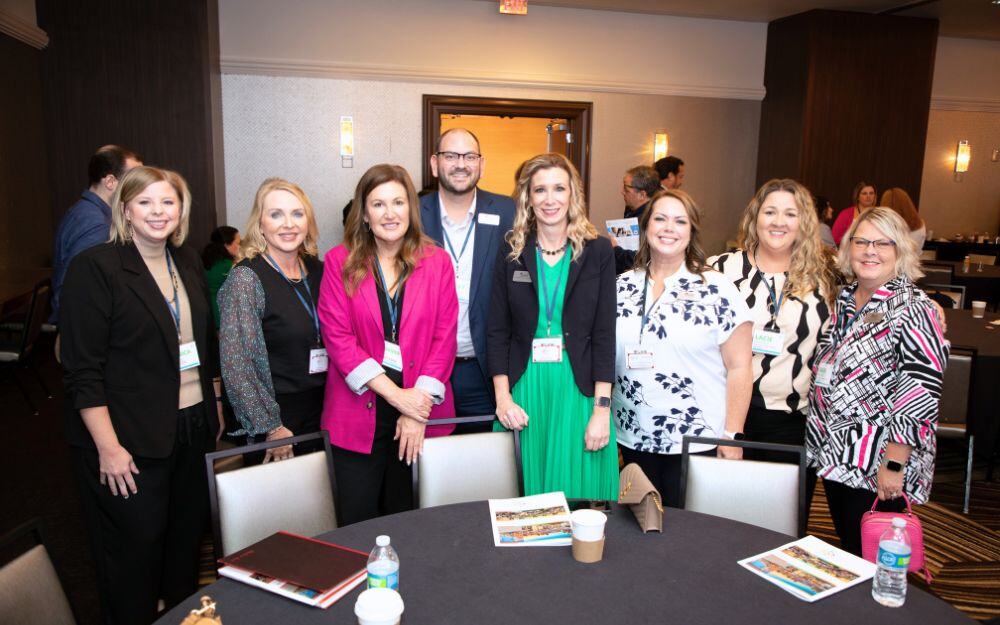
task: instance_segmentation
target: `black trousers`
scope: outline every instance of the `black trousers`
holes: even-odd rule
[[[456,413],[457,417],[493,415],[496,409],[492,384],[485,377],[477,359],[471,360],[457,360],[451,377],[451,381]],[[470,424],[460,424],[456,426],[455,434],[486,432],[492,431],[492,422]]]
[[[625,464],[637,463],[659,492],[664,506],[676,508],[681,508],[680,495],[681,473],[681,454],[663,454],[639,451],[627,447],[623,445],[618,445]],[[695,453],[690,455],[703,455],[714,456],[717,452],[713,449],[703,452]]]
[[[325,387],[321,386],[314,389],[297,393],[279,394],[275,398],[279,407],[282,424],[296,436],[319,431],[324,399]],[[322,441],[313,441],[297,445],[294,449],[295,455],[302,455],[323,449]],[[257,452],[244,455],[244,465],[254,465],[262,463],[266,452]],[[266,439],[266,435],[259,435],[255,437],[243,437],[235,444],[240,445],[262,442]]]
[[[332,450],[337,484],[337,511],[342,526],[374,518],[378,516],[413,510],[412,472],[410,466],[399,459],[399,443],[393,439],[399,414],[379,400],[376,410],[376,426],[371,454],[359,453],[334,446]]]
[[[759,442],[795,445],[801,446],[805,444],[806,414],[799,412],[789,412],[770,410],[751,405],[749,409],[744,427],[744,433],[747,440]],[[764,450],[744,449],[744,459],[798,464],[798,455]],[[817,480],[815,468],[806,468],[806,509],[807,515],[810,508]]]
[[[832,519],[843,549],[860,557],[862,554],[860,524],[863,515],[870,510],[878,494],[867,489],[853,488],[834,481],[824,479],[823,483]],[[892,512],[901,512],[906,509],[904,500],[901,498],[879,503],[878,510]]]
[[[111,495],[109,487],[99,483],[99,457],[95,449],[73,448],[74,459],[97,576],[104,624],[143,625],[156,620],[158,599],[163,599],[168,610],[197,591],[200,543],[207,525],[208,499],[204,454],[215,447],[205,421],[206,405],[202,403],[178,412],[178,439],[168,458],[132,457],[140,473],[133,475],[138,491],[126,498]]]

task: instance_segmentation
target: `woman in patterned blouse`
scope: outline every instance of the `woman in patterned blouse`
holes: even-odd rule
[[[820,341],[813,367],[814,380],[809,395],[810,413],[807,424],[807,447],[810,466],[815,467],[822,479],[833,520],[843,548],[860,556],[860,519],[877,498],[899,511],[903,493],[917,503],[926,502],[930,492],[936,448],[935,434],[943,373],[949,354],[935,309],[928,297],[912,283],[920,276],[918,252],[902,219],[889,209],[880,207],[864,212],[847,232],[839,251],[840,268],[854,283],[843,289],[836,303],[828,330]]]
[[[657,192],[640,219],[641,240],[634,269],[617,277],[616,370],[612,406],[618,440],[625,463],[637,463],[661,493],[665,506],[679,506],[681,448],[684,435],[733,438],[743,429],[752,386],[750,315],[743,298],[730,279],[708,267],[699,240],[701,214],[689,195],[676,189]],[[741,448],[691,445],[691,452],[741,459]]]

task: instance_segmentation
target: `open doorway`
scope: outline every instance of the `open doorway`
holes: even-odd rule
[[[486,167],[479,186],[496,193],[510,194],[514,187],[514,174],[523,161],[538,154],[550,151],[565,154],[579,170],[583,180],[585,192],[589,192],[589,171],[592,104],[588,102],[578,102],[423,95],[424,148],[423,183],[425,188],[435,183],[430,170],[429,157],[441,132],[450,128],[463,127],[472,131],[479,137],[486,160]]]

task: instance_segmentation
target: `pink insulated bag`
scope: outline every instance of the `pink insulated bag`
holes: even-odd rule
[[[865,560],[876,563],[880,537],[891,525],[892,519],[898,516],[906,520],[905,530],[909,538],[911,546],[911,556],[908,568],[909,572],[921,572],[929,585],[932,580],[931,575],[926,566],[924,555],[923,531],[920,519],[913,513],[908,496],[902,494],[908,508],[905,513],[885,512],[876,512],[878,498],[873,504],[871,510],[862,517],[861,524],[861,532],[862,554]]]

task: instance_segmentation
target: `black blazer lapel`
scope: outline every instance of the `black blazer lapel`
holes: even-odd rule
[[[119,247],[119,253],[123,268],[128,274],[126,281],[129,287],[148,310],[160,329],[166,345],[172,356],[172,361],[179,364],[179,342],[177,336],[177,330],[167,304],[152,275],[146,266],[134,244]]]
[[[434,191],[425,196],[421,200],[421,219],[425,234],[436,242],[438,246],[443,246],[442,228],[441,223],[439,197],[438,193]]]
[[[584,248],[578,260],[571,260],[565,293],[564,302],[569,300],[573,288],[580,274],[583,265],[587,260],[587,256],[588,250],[585,242]],[[572,255],[572,246],[569,246],[565,253]]]
[[[206,358],[209,350],[207,321],[208,315],[207,303],[202,285],[204,279],[200,267],[194,266],[179,259],[180,254],[174,248],[170,247],[175,266],[182,281],[188,297],[192,326],[193,335],[198,348],[199,358],[204,366],[207,362]]]
[[[473,258],[473,265],[471,279],[470,302],[474,302],[483,283],[489,288],[492,274],[488,269],[491,265],[487,261],[491,259],[495,260],[496,255],[494,242],[500,230],[499,225],[483,225],[479,219],[480,214],[490,214],[500,216],[492,210],[492,198],[480,193],[479,197],[486,200],[481,207],[477,206],[474,226],[476,230],[474,237]],[[495,250],[491,255],[490,250]]]

